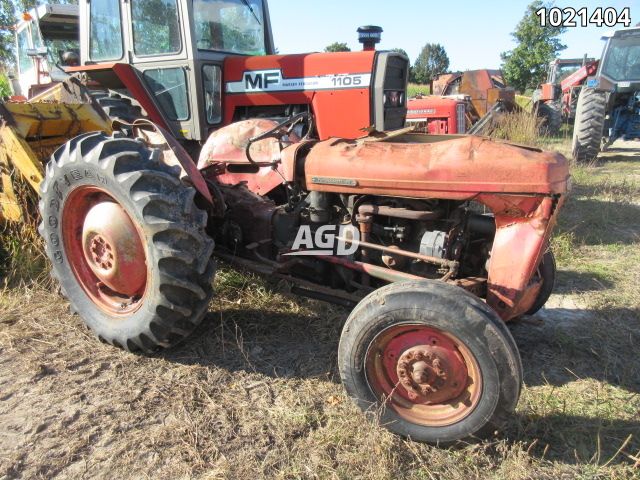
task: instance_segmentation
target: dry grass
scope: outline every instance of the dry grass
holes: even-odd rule
[[[37,231],[37,224],[39,216],[37,212],[37,196],[27,183],[18,178],[14,183],[17,197],[25,209],[25,223],[0,225],[0,287],[14,286],[22,284],[39,285],[46,288],[52,286],[48,280],[46,257],[44,250],[44,244]]]
[[[523,355],[526,385],[517,412],[507,429],[489,440],[443,449],[405,441],[368,422],[345,397],[336,372],[336,348],[347,310],[287,295],[288,286],[223,267],[216,278],[217,296],[203,325],[189,341],[167,352],[151,357],[131,355],[99,343],[67,309],[65,301],[38,284],[27,284],[14,260],[10,285],[0,292],[0,478],[213,478],[476,479],[638,478],[640,453],[640,324],[637,286],[640,282],[639,196],[640,157],[626,154],[593,166],[574,169],[576,188],[564,211],[554,244],[561,269],[557,293],[543,315],[511,327]],[[17,233],[37,246],[32,230]],[[4,231],[2,245],[15,245],[15,240]],[[30,255],[29,250],[11,247],[13,252]]]
[[[488,128],[487,135],[495,139],[506,140],[518,144],[540,147],[544,145],[546,138],[540,136],[541,126],[542,120],[537,116],[524,110],[499,114],[493,119],[491,124]]]

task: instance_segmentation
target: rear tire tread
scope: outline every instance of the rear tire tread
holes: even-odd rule
[[[144,211],[150,208],[163,213],[163,221],[148,226],[145,222],[139,226],[148,242],[146,247],[154,253],[148,257],[156,260],[152,268],[158,270],[157,291],[147,293],[146,302],[151,302],[152,313],[137,335],[127,338],[104,331],[93,331],[108,343],[133,351],[139,350],[147,352],[176,344],[191,333],[201,321],[213,295],[212,280],[215,273],[215,263],[212,259],[214,241],[204,232],[206,213],[200,210],[192,200],[195,194],[192,187],[182,184],[176,176],[175,169],[159,162],[156,155],[139,141],[126,138],[110,137],[102,133],[94,133],[77,137],[69,142],[54,154],[48,168],[42,191],[47,192],[53,179],[57,178],[62,167],[71,163],[90,163],[105,171],[106,176],[123,187],[141,218],[146,218]],[[48,256],[53,259],[53,249],[47,240],[47,225],[43,222],[38,229],[45,239]],[[189,254],[172,256],[172,262],[161,262],[173,251],[182,252],[185,241],[189,244]],[[132,181],[132,175],[115,173],[131,167],[133,157],[139,169],[132,174],[138,178]],[[168,297],[163,292],[180,290],[180,303]],[[71,309],[79,313],[83,312],[77,299],[69,298]],[[46,202],[43,198],[40,202],[41,214],[45,218]],[[54,267],[54,277],[59,277]],[[77,281],[74,277],[66,281]]]
[[[579,162],[587,162],[596,159],[600,151],[604,129],[607,101],[606,94],[597,91],[588,87],[583,87],[579,95],[574,126],[573,144],[572,147],[574,159]]]

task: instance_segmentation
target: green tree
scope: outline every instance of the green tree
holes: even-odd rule
[[[425,84],[429,83],[432,79],[448,70],[450,62],[443,45],[437,44],[427,43],[422,50],[415,62],[412,69],[412,81],[418,83]]]
[[[541,0],[536,0],[528,5],[524,16],[518,24],[512,35],[517,45],[513,50],[501,53],[503,74],[508,84],[521,91],[536,88],[544,80],[546,67],[566,46],[562,44],[559,37],[567,28],[550,26],[548,21],[546,27],[541,26],[540,18],[534,13],[543,7],[551,7],[553,3],[545,3]]]
[[[11,89],[9,81],[5,74],[0,72],[0,99],[7,97],[11,95]]]
[[[13,26],[18,22],[20,13],[30,10],[36,5],[37,0],[0,0],[0,62],[4,65],[12,65],[14,61],[15,40]],[[77,0],[46,0],[50,4],[77,4]]]
[[[403,49],[401,48],[393,48],[395,49],[391,49],[391,51],[405,55],[407,57],[409,57],[408,53]]]
[[[346,43],[342,42],[335,42],[325,47],[325,52],[350,52],[351,50],[347,45]]]
[[[0,62],[5,65],[13,62],[14,36],[12,28],[16,21],[15,7],[11,0],[0,0]]]

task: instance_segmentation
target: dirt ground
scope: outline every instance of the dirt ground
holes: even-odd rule
[[[336,370],[337,343],[347,310],[287,295],[288,286],[238,272],[222,265],[216,281],[218,294],[202,327],[182,345],[151,357],[131,355],[98,342],[83,325],[79,317],[68,314],[67,303],[40,283],[8,286],[0,292],[0,478],[217,478],[472,479],[640,478],[640,298],[640,150],[633,144],[617,146],[593,166],[574,168],[575,190],[563,213],[554,244],[560,270],[556,291],[544,311],[511,326],[523,358],[526,385],[517,411],[507,429],[487,440],[444,449],[405,441],[368,422],[344,395]]]

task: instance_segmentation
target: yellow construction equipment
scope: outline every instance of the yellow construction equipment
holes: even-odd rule
[[[86,132],[103,131],[111,134],[110,120],[77,81],[73,80],[58,85],[29,101],[16,101],[0,102],[0,221],[23,221],[23,207],[16,196],[14,181],[20,174],[37,193],[43,177],[45,163],[52,153],[71,138]]]

